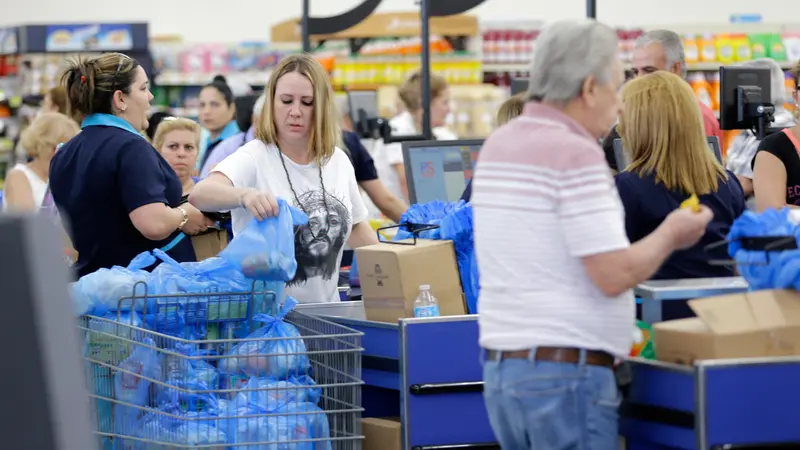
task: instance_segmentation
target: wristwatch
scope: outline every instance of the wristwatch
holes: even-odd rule
[[[178,206],[176,209],[180,211],[182,214],[182,219],[178,227],[177,228],[178,231],[182,231],[182,229],[186,224],[188,222],[189,218],[188,212],[182,206]]]

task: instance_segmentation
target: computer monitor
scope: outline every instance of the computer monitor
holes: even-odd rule
[[[513,78],[511,85],[511,94],[514,95],[527,91],[529,83],[529,80],[526,78]]]
[[[623,170],[630,165],[632,161],[629,153],[623,148],[622,138],[616,138],[613,143],[615,160],[619,171]],[[714,136],[708,136],[707,141],[709,149],[720,163],[722,163],[722,156],[720,143],[718,137]]]
[[[450,141],[428,141],[406,142],[402,143],[402,147],[410,204],[425,203],[436,200],[445,201],[458,201],[472,177],[474,167],[484,140],[454,140]]]

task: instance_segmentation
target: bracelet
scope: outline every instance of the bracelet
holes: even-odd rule
[[[185,226],[189,219],[189,216],[187,211],[181,206],[179,206],[175,209],[179,210],[182,214],[182,219],[180,223],[177,228],[177,230],[182,231],[183,227]]]

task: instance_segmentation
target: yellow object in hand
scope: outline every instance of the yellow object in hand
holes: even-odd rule
[[[699,199],[696,194],[692,194],[689,198],[683,201],[680,205],[680,209],[687,208],[691,210],[691,211],[696,213],[700,212],[700,204]]]

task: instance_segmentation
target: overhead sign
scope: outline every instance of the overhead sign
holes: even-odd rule
[[[15,54],[18,52],[17,37],[17,28],[11,27],[13,28],[0,28],[0,54],[5,55]]]
[[[84,25],[51,25],[47,27],[46,48],[47,52],[92,51],[124,51],[133,49],[133,39],[130,24],[88,24]]]

